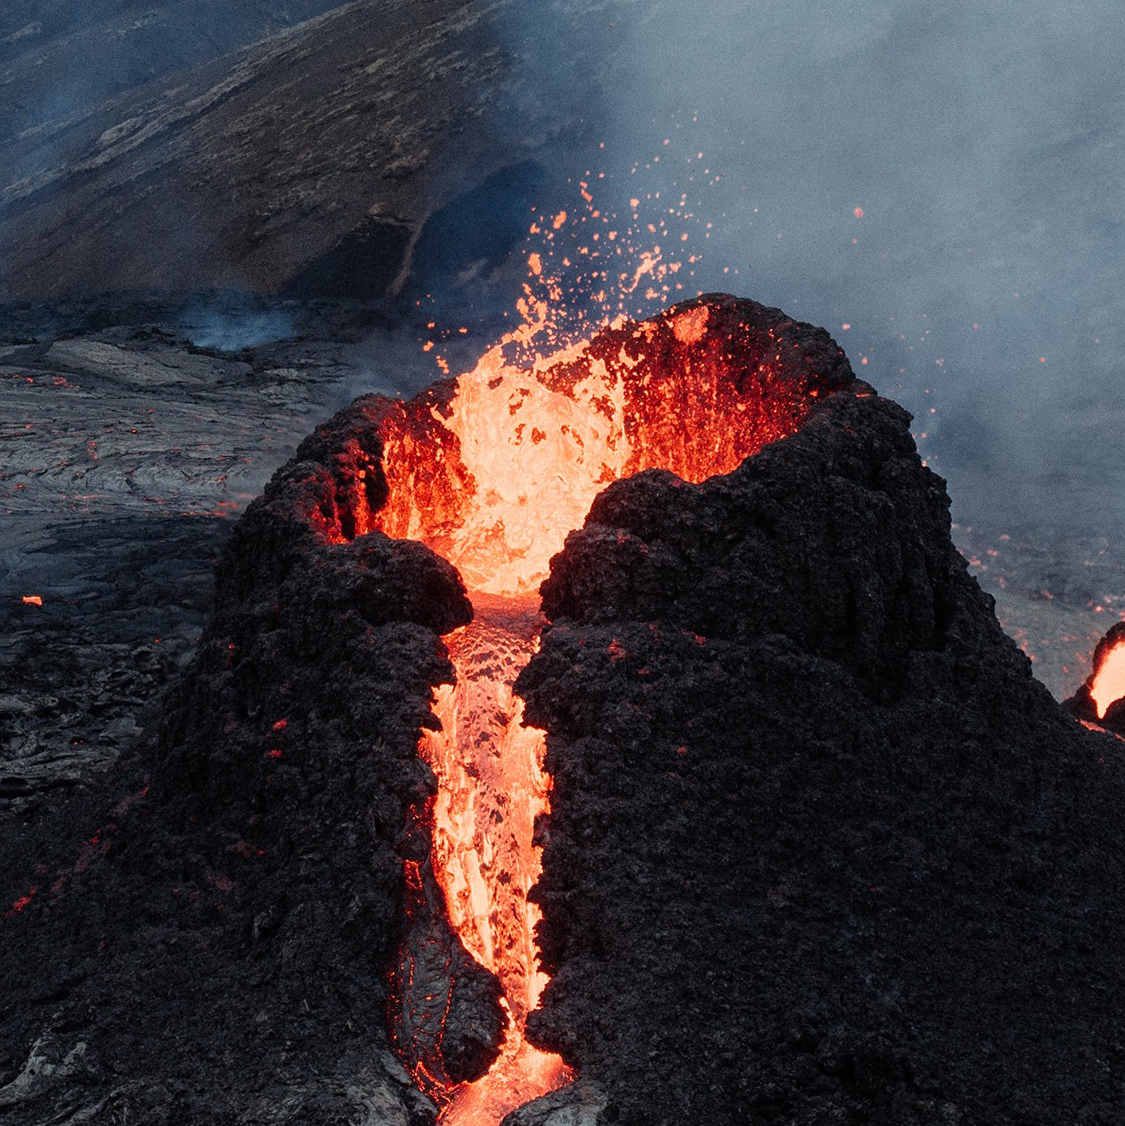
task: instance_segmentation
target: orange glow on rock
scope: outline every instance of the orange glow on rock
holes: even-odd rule
[[[1,917],[5,919],[22,912],[31,904],[38,892],[38,887],[31,887],[27,893],[16,900],[5,913]]]
[[[22,597],[22,602],[27,605],[42,606],[43,604],[43,598],[38,595],[26,595]]]
[[[1109,706],[1125,696],[1125,638],[1121,638],[1112,648],[1105,652],[1095,673],[1090,689],[1090,694],[1094,701],[1099,719],[1104,718]]]
[[[813,341],[807,330],[774,311],[724,296],[699,297],[638,324],[616,321],[584,342],[532,352],[551,333],[550,310],[528,290],[519,308],[523,322],[464,375],[431,386],[409,403],[372,398],[365,409],[382,442],[381,466],[372,463],[353,437],[336,458],[347,482],[317,493],[331,498],[306,515],[330,543],[341,543],[371,530],[423,542],[458,568],[473,601],[475,618],[447,638],[457,684],[437,690],[434,709],[442,730],[423,735],[419,750],[439,781],[431,810],[432,866],[452,928],[469,954],[500,980],[510,1025],[499,1057],[487,1076],[451,1089],[409,1042],[398,1046],[428,1092],[442,1105],[441,1126],[495,1126],[507,1112],[555,1088],[568,1078],[562,1059],[536,1050],[524,1040],[525,1018],[537,1005],[547,978],[537,969],[534,930],[540,914],[526,899],[541,870],[534,821],[548,809],[550,781],[543,769],[544,735],[522,725],[522,703],[513,693],[514,680],[537,647],[541,623],[537,590],[569,531],[582,526],[595,496],[613,481],[655,467],[695,483],[733,470],[764,446],[795,431],[821,396],[852,385],[851,371],[825,333]]]

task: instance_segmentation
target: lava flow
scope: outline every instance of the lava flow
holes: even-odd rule
[[[534,928],[540,912],[526,897],[540,870],[539,849],[532,844],[535,818],[547,810],[549,781],[543,770],[543,733],[521,725],[522,703],[512,692],[514,680],[535,649],[539,626],[538,599],[474,596],[474,622],[456,631],[447,644],[456,672],[456,685],[439,690],[435,711],[442,724],[442,732],[424,737],[421,752],[438,777],[439,790],[433,809],[433,869],[444,892],[450,923],[471,955],[500,978],[509,1024],[500,1056],[483,1080],[458,1088],[441,1122],[484,1126],[499,1122],[508,1111],[560,1085],[568,1075],[560,1059],[529,1046],[522,1036],[527,1015],[537,1004],[547,978],[535,966]]]
[[[667,469],[693,482],[730,471],[769,442],[796,430],[818,397],[852,383],[847,361],[826,335],[735,298],[713,296],[686,302],[642,324],[618,323],[525,369],[507,363],[502,345],[493,349],[465,376],[432,386],[407,405],[382,399],[372,407],[382,443],[382,471],[365,469],[347,503],[352,535],[376,528],[392,536],[421,540],[457,567],[474,603],[475,619],[447,639],[457,685],[439,691],[435,709],[442,731],[424,737],[420,751],[438,778],[439,792],[432,806],[432,869],[443,894],[448,921],[471,956],[500,979],[510,1026],[499,1057],[484,1079],[447,1090],[420,1059],[408,1060],[443,1107],[442,1126],[494,1126],[508,1111],[558,1086],[568,1075],[561,1060],[532,1048],[523,1038],[524,1022],[547,982],[535,963],[537,910],[526,898],[541,869],[533,839],[536,820],[548,808],[549,780],[543,771],[544,735],[521,725],[522,703],[513,693],[514,680],[539,643],[538,587],[569,530],[580,527],[595,496],[612,481],[651,468]],[[829,362],[810,363],[809,349],[819,349]],[[371,481],[385,475],[386,494]]]

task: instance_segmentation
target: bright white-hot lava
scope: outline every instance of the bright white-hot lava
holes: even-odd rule
[[[458,437],[462,460],[476,484],[461,527],[454,531],[447,552],[469,589],[495,594],[518,594],[535,589],[547,574],[550,557],[560,549],[567,530],[580,526],[596,493],[622,474],[632,452],[624,427],[624,387],[599,360],[590,365],[590,373],[567,391],[553,390],[540,380],[542,370],[522,371],[506,366],[499,346],[488,353],[473,372],[459,380],[446,427]],[[551,358],[553,363],[566,363],[566,353]]]
[[[1116,701],[1125,697],[1125,640],[1121,640],[1105,653],[1094,677],[1090,692],[1095,704],[1098,718],[1104,718],[1107,710]]]
[[[472,956],[500,979],[511,1024],[500,1058],[483,1080],[434,1095],[445,1102],[442,1126],[495,1126],[506,1112],[555,1087],[566,1078],[562,1060],[535,1050],[522,1038],[526,1016],[536,1007],[546,979],[536,968],[534,928],[539,915],[526,898],[541,869],[533,839],[535,819],[549,808],[549,780],[543,772],[543,734],[523,727],[513,682],[536,648],[540,623],[536,590],[569,531],[582,525],[595,496],[612,481],[649,468],[665,468],[692,482],[729,472],[764,445],[796,429],[819,395],[841,384],[836,373],[825,382],[801,356],[804,338],[791,322],[777,324],[759,308],[728,297],[688,302],[644,323],[609,325],[590,340],[517,365],[506,359],[503,345],[489,351],[471,372],[422,394],[411,404],[380,407],[388,496],[379,511],[358,513],[355,526],[420,539],[458,568],[474,604],[476,619],[447,639],[457,685],[439,691],[434,709],[443,730],[424,737],[420,750],[438,778],[439,792],[432,809],[432,864],[452,927]]]
[[[560,1059],[535,1050],[524,1039],[524,1025],[547,981],[536,965],[534,930],[539,914],[526,898],[540,871],[539,851],[533,843],[534,820],[549,809],[549,780],[543,771],[544,736],[521,725],[522,707],[512,685],[537,646],[540,621],[536,589],[569,531],[582,525],[596,495],[611,482],[647,468],[664,468],[694,482],[731,471],[766,444],[796,429],[819,395],[839,385],[818,376],[799,354],[803,339],[792,322],[778,326],[759,307],[720,297],[680,305],[648,322],[610,325],[588,341],[516,367],[497,346],[472,371],[404,406],[380,408],[388,496],[382,508],[356,523],[420,539],[458,568],[474,603],[475,620],[446,639],[456,673],[456,686],[439,690],[434,709],[443,729],[423,738],[420,750],[438,778],[439,791],[432,808],[432,865],[452,928],[473,958],[499,977],[511,1023],[500,1058],[483,1080],[434,1094],[444,1104],[442,1126],[495,1126],[508,1111],[556,1087],[567,1075]]]

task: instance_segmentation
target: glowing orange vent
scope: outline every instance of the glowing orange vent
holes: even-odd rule
[[[727,333],[732,309],[702,298],[642,324],[611,327],[591,340],[536,360],[530,369],[506,364],[503,344],[489,351],[473,371],[446,385],[446,397],[435,396],[427,419],[403,412],[385,420],[384,466],[391,496],[382,510],[370,517],[370,525],[397,537],[421,539],[457,566],[469,589],[494,594],[522,594],[536,589],[569,530],[581,526],[594,496],[612,480],[657,466],[695,482],[730,471],[766,444],[795,430],[823,389],[794,362],[795,341],[775,338],[773,329],[762,329],[767,344],[742,352]]]
[[[612,325],[590,340],[519,367],[507,359],[506,346],[528,342],[528,333],[516,334],[486,354],[471,373],[432,387],[407,405],[383,400],[371,407],[381,433],[387,493],[369,487],[375,467],[358,471],[351,494],[337,501],[358,535],[370,529],[422,541],[456,565],[472,595],[477,618],[448,639],[458,685],[439,692],[435,707],[443,731],[424,737],[420,751],[438,776],[440,791],[433,808],[433,868],[443,890],[450,922],[467,950],[500,978],[511,1021],[502,1055],[483,1081],[435,1095],[443,1103],[442,1126],[494,1126],[507,1111],[557,1086],[567,1076],[561,1060],[533,1049],[523,1039],[524,1018],[537,1004],[545,980],[535,967],[534,926],[539,916],[526,897],[541,868],[532,839],[535,818],[548,808],[549,780],[543,773],[543,736],[521,726],[522,706],[511,687],[538,643],[538,587],[569,530],[581,526],[596,494],[613,480],[658,466],[693,482],[730,471],[765,445],[796,430],[819,396],[846,386],[853,380],[846,362],[827,336],[750,302],[712,296],[683,304],[645,323]]]

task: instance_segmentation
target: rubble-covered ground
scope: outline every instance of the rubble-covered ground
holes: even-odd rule
[[[144,710],[173,669],[186,659],[201,629],[211,594],[213,561],[235,518],[313,426],[353,394],[379,386],[362,347],[310,338],[233,350],[192,345],[189,336],[222,347],[261,335],[271,322],[262,310],[204,324],[180,313],[168,328],[143,323],[92,327],[74,308],[61,310],[45,332],[41,319],[10,313],[0,325],[0,806],[23,807],[41,791],[75,784],[89,771],[109,764],[137,734]],[[161,315],[149,307],[133,317]]]

